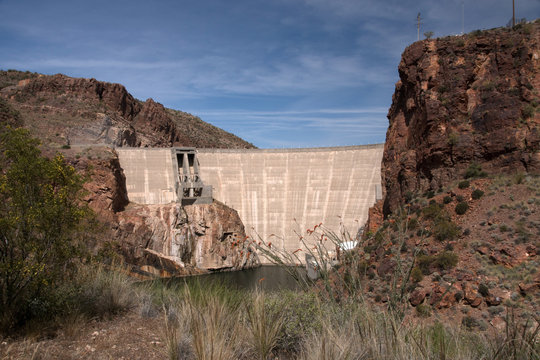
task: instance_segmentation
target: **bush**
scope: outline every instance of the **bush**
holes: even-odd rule
[[[425,207],[422,211],[423,214],[426,219],[430,219],[433,220],[440,217],[442,214],[442,209],[441,207],[438,203],[434,202],[429,204],[429,206]]]
[[[481,166],[475,163],[472,163],[467,169],[465,173],[464,174],[465,179],[486,177],[487,173],[483,171],[482,172]]]
[[[478,288],[478,293],[480,293],[483,297],[487,297],[489,294],[489,290],[487,286],[483,283],[481,283]]]
[[[299,350],[298,347],[304,334],[320,329],[322,325],[318,314],[320,310],[320,305],[314,292],[304,293],[299,293],[288,291],[284,291],[270,297],[265,305],[269,312],[279,311],[285,320],[278,338],[277,347],[281,349],[293,350]]]
[[[54,295],[56,287],[74,272],[74,259],[80,255],[81,246],[77,241],[82,232],[83,220],[90,214],[90,210],[81,204],[82,188],[83,181],[74,168],[66,163],[61,155],[49,159],[41,156],[38,140],[31,138],[28,131],[23,129],[14,130],[8,127],[0,133],[0,204],[0,234],[2,234],[2,248],[0,252],[0,307],[2,311],[0,322],[0,330],[7,330],[39,315],[50,316],[49,307],[57,303]]]
[[[471,316],[467,316],[462,319],[462,325],[468,329],[472,329],[480,326],[480,324],[478,320]]]
[[[423,274],[421,269],[417,266],[413,268],[411,272],[411,280],[416,283],[417,283],[423,280]]]
[[[472,192],[472,198],[475,200],[480,199],[484,194],[485,193],[481,190],[477,189]]]
[[[424,275],[429,275],[431,272],[431,267],[434,263],[435,257],[428,255],[419,255],[416,260],[417,264],[417,267],[422,271],[420,272]]]
[[[469,181],[465,180],[464,180],[460,182],[459,183],[458,185],[459,189],[465,189],[469,187],[470,185]]]
[[[448,203],[452,202],[452,197],[450,196],[445,196],[443,199],[443,203],[446,204],[450,204]]]
[[[529,105],[524,106],[521,111],[524,119],[528,119],[534,117],[535,111],[536,111],[534,106],[531,104],[527,104]]]
[[[407,226],[408,230],[412,230],[410,231],[417,229],[419,224],[417,218],[411,218],[408,222]]]
[[[434,261],[434,265],[438,267],[443,270],[447,270],[452,268],[456,266],[458,262],[458,255],[455,253],[451,251],[444,251],[435,257]]]
[[[429,317],[431,314],[431,308],[429,305],[423,304],[419,304],[416,308],[415,310],[417,315],[420,317]]]
[[[516,173],[518,174],[515,174],[513,179],[515,184],[522,184],[525,178],[525,174],[521,173]]]
[[[451,221],[447,219],[438,219],[435,224],[433,230],[434,235],[436,240],[441,241],[450,241],[456,239],[459,234],[459,228],[456,224]]]
[[[465,214],[469,207],[467,203],[465,202],[461,202],[456,205],[455,210],[456,214],[461,215]]]

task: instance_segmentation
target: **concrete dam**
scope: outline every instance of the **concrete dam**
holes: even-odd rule
[[[249,236],[256,240],[261,238],[268,242],[272,242],[272,246],[292,252],[302,247],[298,236],[306,234],[306,230],[321,223],[330,230],[337,232],[344,228],[354,236],[360,227],[366,222],[369,209],[381,195],[381,166],[384,144],[324,148],[292,149],[177,149],[117,148],[121,166],[124,170],[129,201],[144,204],[164,204],[176,201],[207,202],[213,198],[237,210]]]

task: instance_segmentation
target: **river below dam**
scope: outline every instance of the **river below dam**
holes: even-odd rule
[[[290,269],[280,266],[264,265],[256,268],[248,269],[239,271],[223,272],[187,277],[168,279],[167,283],[171,285],[194,282],[196,281],[208,284],[220,284],[241,290],[254,290],[258,288],[270,292],[282,290],[295,290],[300,289],[301,285],[292,275],[290,271],[297,271],[301,276],[305,276],[305,270],[301,268]]]

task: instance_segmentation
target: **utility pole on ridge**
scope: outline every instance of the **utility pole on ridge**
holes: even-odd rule
[[[421,16],[420,11],[417,16],[417,39],[419,42],[420,38],[420,31],[421,19],[422,21],[420,14]]]
[[[513,28],[516,24],[515,23],[515,0],[512,0],[513,13],[512,20],[512,26]]]
[[[464,33],[464,0],[462,0],[462,24],[461,35],[465,34]]]

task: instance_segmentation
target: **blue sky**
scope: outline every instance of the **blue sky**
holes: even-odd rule
[[[415,19],[419,11],[423,20],[421,32],[432,31],[439,37],[462,32],[462,3],[464,10],[464,31],[504,26],[512,16],[512,0],[247,0],[168,0],[144,1],[86,0],[54,1],[0,0],[0,69],[28,70],[48,74],[62,73],[71,76],[121,83],[138,99],[152,98],[168,107],[192,113],[263,148],[335,146],[380,143],[384,141],[388,121],[386,116],[398,76],[397,67],[402,51],[417,38]],[[516,0],[516,17],[540,18],[540,0]]]

